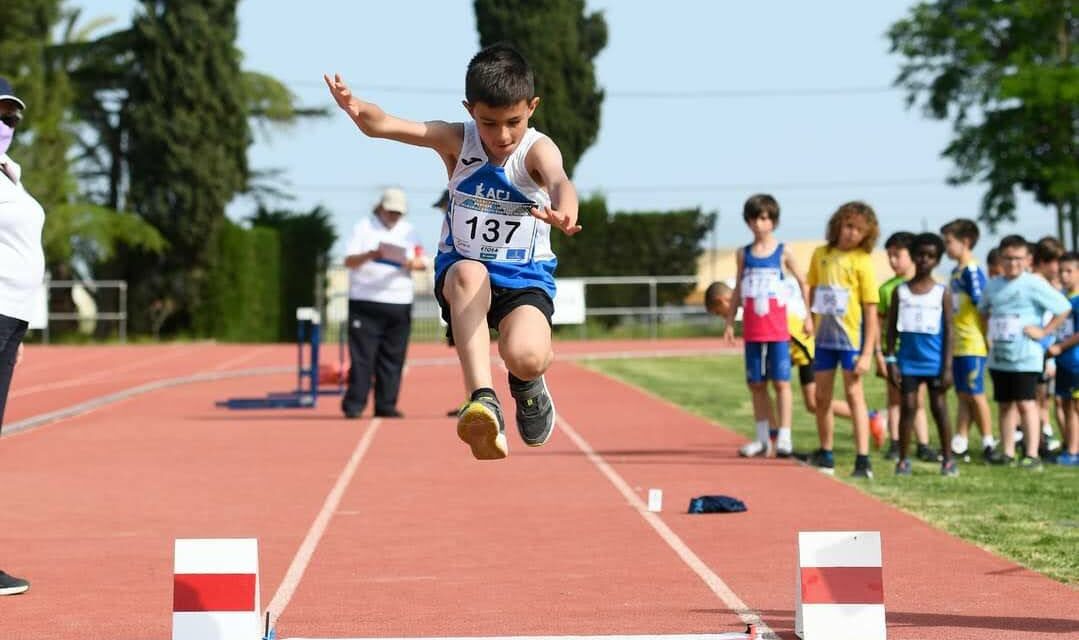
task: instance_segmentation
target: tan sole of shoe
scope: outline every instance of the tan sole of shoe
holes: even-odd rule
[[[457,428],[458,435],[461,440],[470,446],[474,458],[478,460],[490,460],[506,458],[508,454],[508,447],[506,438],[499,428],[497,417],[492,411],[482,404],[476,402],[470,404],[460,413]]]

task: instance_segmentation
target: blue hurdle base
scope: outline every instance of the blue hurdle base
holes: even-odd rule
[[[314,396],[307,394],[302,395],[292,394],[272,394],[265,397],[233,398],[223,401],[218,401],[215,406],[231,409],[286,409],[290,408],[303,409],[314,408],[316,404]]]

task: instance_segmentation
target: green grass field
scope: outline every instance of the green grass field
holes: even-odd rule
[[[968,541],[1067,584],[1079,585],[1079,470],[1047,464],[1042,474],[1013,468],[985,467],[975,454],[971,463],[961,464],[960,478],[941,478],[938,463],[915,463],[913,477],[895,478],[892,463],[873,451],[874,481],[856,481],[847,477],[853,467],[854,451],[849,421],[838,420],[835,440],[836,470],[835,477]],[[589,361],[587,366],[679,404],[688,410],[751,437],[754,431],[750,398],[744,383],[743,365],[740,356]],[[806,412],[795,381],[793,433],[796,450],[812,450],[818,445],[814,417]],[[884,382],[874,378],[867,385],[867,400],[870,407],[884,406]],[[930,420],[931,441],[937,446],[935,428]],[[842,397],[841,389],[837,386],[837,397]]]

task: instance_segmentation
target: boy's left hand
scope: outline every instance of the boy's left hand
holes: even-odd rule
[[[579,232],[583,228],[576,223],[576,216],[572,216],[568,214],[563,214],[548,206],[541,208],[537,207],[532,207],[531,212],[534,217],[562,230],[565,234],[571,236]]]
[[[941,376],[940,377],[940,386],[942,390],[946,390],[950,389],[953,385],[953,376],[950,367],[946,367]]]
[[[814,336],[814,326],[812,318],[812,315],[807,313],[803,326],[804,330],[808,336]]]
[[[1059,343],[1054,343],[1048,347],[1047,351],[1049,356],[1054,357],[1058,356],[1063,352]]]
[[[1024,333],[1030,338],[1036,341],[1038,341],[1045,337],[1046,333],[1043,328],[1035,325],[1031,325],[1024,328]]]
[[[856,359],[854,373],[859,377],[863,376],[870,371],[871,366],[872,354],[862,354]]]

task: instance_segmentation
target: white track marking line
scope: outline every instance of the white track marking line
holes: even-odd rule
[[[9,399],[16,398],[40,392],[73,387],[95,382],[118,373],[129,371],[157,364],[165,360],[173,359],[190,353],[190,351],[176,347],[169,353],[157,356],[152,360],[137,360],[128,364],[107,369],[99,370],[91,374],[76,378],[18,388],[13,388],[9,394]]]
[[[374,418],[359,441],[350,458],[327,497],[296,553],[281,583],[266,610],[271,617],[271,629],[291,600],[329,523],[353,477],[360,462],[369,449],[381,422],[381,418]]]
[[[563,430],[577,446],[635,509],[638,513],[675,552],[691,570],[695,572],[724,604],[738,615],[744,623],[756,625],[759,633],[764,637],[772,638],[777,637],[755,611],[749,608],[711,568],[692,551],[672,529],[656,514],[648,511],[645,503],[633,490],[630,486],[591,446],[564,418],[558,416],[557,420]]]

